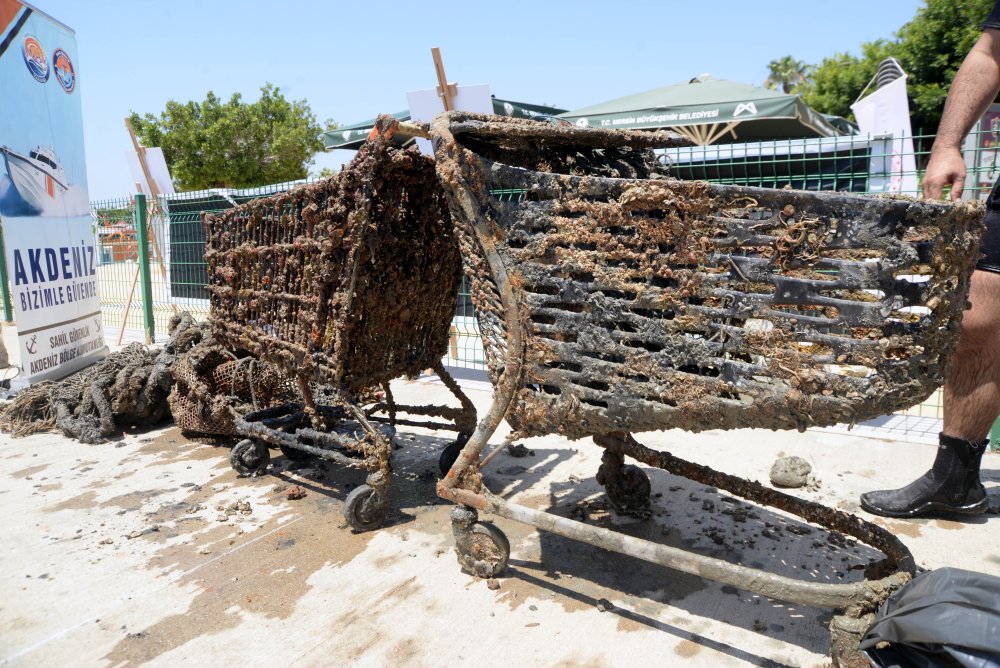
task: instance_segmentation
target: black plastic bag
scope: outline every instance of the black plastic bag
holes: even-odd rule
[[[954,568],[944,568],[920,575],[896,592],[883,604],[860,646],[866,658],[879,668],[933,668],[958,666],[972,668],[1000,668],[1000,577]]]

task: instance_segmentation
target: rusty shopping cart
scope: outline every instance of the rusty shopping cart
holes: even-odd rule
[[[832,654],[838,663],[851,665],[865,616],[914,573],[914,559],[898,538],[870,522],[652,449],[633,438],[632,432],[680,428],[692,431],[741,428],[795,429],[860,421],[918,403],[942,382],[957,335],[983,215],[976,205],[920,202],[909,198],[751,188],[672,180],[653,149],[678,142],[666,133],[616,132],[452,112],[431,123],[438,168],[459,234],[494,391],[493,405],[438,487],[439,495],[460,505],[451,514],[462,568],[481,576],[493,576],[504,568],[511,547],[496,526],[477,522],[477,510],[784,601],[834,609]],[[504,417],[520,436],[558,433],[572,439],[590,436],[605,450],[597,477],[615,511],[640,515],[650,506],[650,479],[624,457],[686,477],[854,537],[884,553],[885,558],[866,569],[867,579],[835,585],[796,579],[637,538],[506,501],[486,490],[480,473],[488,440]]]
[[[374,529],[385,520],[389,507],[390,451],[395,425],[404,424],[455,430],[462,445],[476,424],[475,408],[443,366],[461,275],[459,248],[432,161],[415,151],[391,147],[386,136],[379,134],[335,177],[281,194],[252,201],[204,219],[213,336],[240,357],[248,355],[275,366],[296,384],[300,402],[267,407],[235,418],[236,431],[245,438],[230,453],[234,469],[253,476],[266,470],[271,445],[293,459],[312,455],[368,469],[367,483],[350,492],[345,503],[346,520],[356,530]],[[388,382],[402,376],[413,377],[432,368],[461,404],[457,407],[397,405]]]

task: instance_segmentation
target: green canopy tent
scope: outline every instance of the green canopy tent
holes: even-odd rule
[[[820,114],[805,104],[799,96],[707,76],[699,76],[687,82],[659,88],[564,113],[560,117],[581,126],[623,129],[669,129],[682,135],[699,145],[781,139],[844,135]]]
[[[324,133],[323,137],[325,149],[349,149],[356,150],[363,144],[374,126],[375,118],[366,121],[339,128]],[[492,101],[495,114],[520,118],[531,118],[539,116],[555,116],[566,111],[565,109],[499,99],[494,97]],[[401,122],[411,119],[408,109],[392,115]]]
[[[325,150],[338,149],[347,149],[356,150],[363,144],[374,127],[375,118],[322,133]],[[405,110],[391,115],[402,122],[410,119],[409,110]]]

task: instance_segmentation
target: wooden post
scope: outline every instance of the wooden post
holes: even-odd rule
[[[145,147],[140,146],[131,123],[130,118],[126,117],[124,120],[134,147],[143,175],[150,190],[148,196],[152,199],[153,203],[151,210],[155,213],[159,206],[159,198],[160,194],[155,183],[150,174],[145,159]],[[156,235],[154,234],[150,235],[156,257],[160,265],[164,281],[166,284],[166,272]],[[175,305],[173,310],[177,311]]]
[[[439,47],[433,47],[431,50],[438,82],[437,90],[438,94],[442,99],[445,111],[450,111],[454,110],[453,98],[457,93],[457,85],[454,83],[448,83],[446,77]]]
[[[140,165],[141,170],[147,184],[150,189],[149,196],[154,199],[158,198],[159,193],[153,180],[149,172],[145,159],[145,148],[139,144],[129,117],[126,117],[124,120]]]
[[[127,318],[129,313],[135,290],[139,276],[139,268],[137,264],[137,268],[134,274],[125,309],[118,335],[116,346],[120,346],[122,342],[124,330],[126,325]]]
[[[159,192],[155,182],[152,178],[145,159],[145,148],[140,145],[129,117],[125,117],[124,121],[135,150],[140,167],[150,192],[142,194],[148,195],[151,201],[149,219],[158,213],[163,213],[160,205]],[[160,268],[160,272],[166,290],[167,276],[165,265],[155,232],[147,228],[146,233],[152,244],[155,256]],[[132,289],[125,310],[126,317],[129,311],[136,281],[140,272],[140,264],[137,263]],[[177,307],[171,301],[170,305],[173,312],[177,313]],[[123,319],[122,330],[124,330],[125,323]],[[121,339],[121,332],[119,338],[119,346]],[[137,183],[137,190],[141,191]]]

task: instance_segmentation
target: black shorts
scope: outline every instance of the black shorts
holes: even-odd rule
[[[977,269],[993,272],[1000,273],[1000,180],[999,178],[986,202],[986,214],[985,218],[986,230],[983,237],[981,250],[983,256],[976,265]]]

